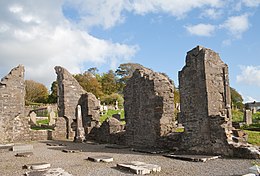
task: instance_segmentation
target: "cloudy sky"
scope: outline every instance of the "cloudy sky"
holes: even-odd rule
[[[116,69],[120,63],[131,62],[139,63],[156,71],[165,72],[178,84],[178,71],[182,69],[185,63],[186,52],[198,45],[210,48],[219,53],[223,61],[229,65],[230,79],[231,86],[241,93],[245,101],[260,100],[260,0],[128,0],[22,0],[0,0],[0,77],[4,77],[12,68],[20,64],[24,65],[26,70],[26,79],[31,79],[43,83],[48,87],[56,78],[53,66],[60,65],[66,68],[72,73],[80,73],[91,67],[96,67],[102,72],[112,69]]]

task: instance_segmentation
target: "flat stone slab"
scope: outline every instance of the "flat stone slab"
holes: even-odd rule
[[[119,149],[127,149],[131,147],[127,146],[114,144],[110,144],[112,145],[107,145],[104,147],[108,148]]]
[[[24,175],[29,176],[72,176],[74,175],[70,174],[62,169],[63,168],[50,168],[52,169],[48,169],[36,171],[25,172],[27,173]]]
[[[254,173],[252,174],[260,175],[260,166],[256,165],[253,166],[249,168],[249,173]]]
[[[93,157],[88,157],[88,160],[95,162],[113,162],[113,157],[107,156],[91,156]]]
[[[82,151],[80,150],[73,150],[63,149],[62,152],[69,153],[78,153]]]
[[[154,154],[160,154],[169,152],[169,150],[154,149],[145,149],[141,148],[143,149],[137,148],[133,148],[132,151],[137,152],[143,153]]]
[[[19,157],[29,157],[33,155],[33,152],[24,152],[22,153],[18,153],[14,156]]]
[[[48,143],[45,145],[50,146],[67,146],[65,144],[59,143],[61,144],[53,143]]]
[[[12,151],[19,152],[28,152],[33,150],[33,145],[15,145],[12,147]]]
[[[175,159],[178,159],[187,161],[200,162],[204,162],[215,159],[220,158],[220,156],[215,156],[199,155],[181,155],[169,154],[165,154],[167,155],[163,155],[163,156]]]
[[[37,163],[33,164],[28,164],[24,166],[23,167],[23,168],[28,169],[37,170],[49,168],[51,165],[48,163]]]
[[[135,174],[140,175],[150,174],[156,172],[160,172],[161,170],[161,166],[160,166],[153,164],[149,164],[142,162],[137,161],[133,161],[129,163],[116,164],[118,165],[116,166],[121,169],[127,170]]]

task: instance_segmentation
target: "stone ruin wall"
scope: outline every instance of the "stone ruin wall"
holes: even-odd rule
[[[25,100],[25,91],[24,70],[24,66],[20,65],[12,69],[8,75],[1,79],[0,86],[0,143],[4,143],[21,141],[30,140],[29,129],[28,119],[24,116]]]
[[[212,50],[197,46],[197,47],[188,52],[186,58],[186,64],[183,69],[179,73],[179,86],[181,105],[181,113],[179,121],[186,128],[182,136],[182,141],[181,148],[186,151],[201,154],[218,154],[227,156],[249,158],[260,158],[260,152],[253,147],[246,143],[240,143],[240,136],[236,136],[235,133],[242,133],[232,127],[231,106],[231,99],[228,74],[228,66],[220,59],[219,55]]]
[[[86,92],[79,84],[77,81],[66,69],[59,66],[56,66],[55,68],[57,76],[58,86],[58,113],[59,117],[66,117],[67,119],[67,137],[71,139],[75,136],[75,133],[71,127],[71,126],[76,119],[77,105],[81,105],[82,111],[83,125],[87,134],[89,134],[91,130],[94,126],[94,124],[98,123],[99,119],[99,100],[91,93]]]
[[[173,131],[174,125],[174,88],[169,79],[169,78],[162,74],[158,73],[146,68],[141,68],[143,69],[136,70],[133,75],[128,81],[124,90],[124,106],[125,110],[126,130],[126,144],[130,146],[139,147],[155,147],[159,145],[158,140],[162,137]]]
[[[227,65],[222,62],[218,54],[211,50],[198,46],[187,53],[185,67],[179,73],[179,85],[181,105],[181,117],[180,122],[184,125],[185,129],[183,136],[183,147],[190,150],[200,153],[210,153],[208,154],[216,153],[230,155],[230,149],[228,143],[231,137],[231,127],[232,129],[230,110],[230,102],[229,85],[227,75]]]

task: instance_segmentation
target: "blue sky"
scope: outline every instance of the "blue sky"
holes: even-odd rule
[[[37,1],[27,0],[22,1],[14,0],[0,0],[0,77],[5,76],[11,69],[19,64],[24,64],[26,71],[26,79],[32,79],[49,86],[56,77],[53,67],[60,64],[72,73],[83,72],[91,67],[96,67],[102,72],[117,68],[120,63],[131,62],[139,63],[155,71],[164,72],[170,76],[178,86],[178,73],[185,64],[186,52],[199,45],[209,48],[219,53],[222,60],[229,65],[230,81],[231,86],[241,93],[245,101],[260,101],[260,4],[260,0],[130,0],[51,0],[47,1],[41,0]]]

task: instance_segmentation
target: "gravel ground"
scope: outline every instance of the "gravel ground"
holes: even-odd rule
[[[16,152],[5,150],[7,149],[0,149],[0,176],[20,176],[30,170],[22,169],[22,166],[26,164],[41,163],[45,162],[50,163],[52,168],[62,168],[66,171],[75,176],[121,176],[134,175],[132,174],[115,168],[116,164],[133,161],[140,161],[152,164],[160,165],[162,168],[161,172],[150,175],[171,176],[236,176],[246,174],[248,173],[248,168],[252,166],[254,162],[260,162],[260,160],[234,159],[223,159],[223,158],[207,161],[206,163],[183,161],[164,157],[160,155],[152,155],[134,152],[127,149],[113,149],[105,148],[104,144],[99,145],[75,143],[68,141],[42,141],[40,142],[34,142],[28,143],[33,145],[33,155],[27,158],[23,157],[15,157]],[[97,163],[86,160],[88,156],[97,156],[100,155],[106,155],[114,158],[114,162],[110,163]],[[62,152],[63,149],[76,150],[82,150],[82,152],[76,153],[66,153]],[[47,146],[46,143],[59,143],[66,144],[66,146]]]

